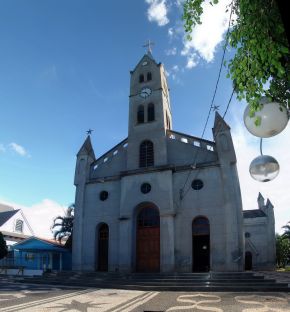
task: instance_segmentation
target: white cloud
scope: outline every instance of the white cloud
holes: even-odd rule
[[[290,201],[289,182],[290,171],[289,160],[289,149],[290,125],[279,135],[263,140],[263,154],[272,156],[280,163],[280,171],[278,176],[272,181],[263,183],[252,179],[249,173],[249,165],[253,159],[260,155],[259,148],[259,139],[251,135],[245,128],[243,122],[242,113],[236,106],[232,123],[233,125],[232,132],[238,163],[237,162],[244,209],[253,209],[257,208],[257,196],[260,191],[266,200],[268,197],[274,206],[274,210],[276,222],[276,232],[282,232],[281,227],[290,221],[290,212],[289,205]]]
[[[179,66],[178,65],[174,65],[172,68],[173,71],[178,72],[179,70]]]
[[[166,5],[166,0],[145,0],[149,5],[149,7],[147,11],[147,16],[149,21],[152,22],[156,22],[159,26],[163,26],[169,23],[169,20],[167,16],[168,12],[168,8]]]
[[[198,62],[198,55],[196,53],[192,53],[187,56],[187,61],[186,68],[191,69],[196,66],[197,66]]]
[[[28,152],[26,151],[24,147],[14,142],[13,142],[9,144],[10,149],[12,150],[21,156],[29,156]]]
[[[171,39],[174,35],[174,31],[173,28],[169,28],[168,31],[168,35]]]
[[[47,199],[43,199],[40,203],[36,203],[29,207],[14,203],[1,200],[1,203],[11,206],[15,209],[22,209],[23,212],[34,233],[34,235],[39,237],[46,238],[52,238],[52,233],[50,229],[53,223],[53,219],[58,216],[63,216],[65,211],[66,207],[61,205],[53,200]]]
[[[226,12],[226,6],[231,2],[228,0],[221,0],[215,5],[210,5],[208,0],[203,3],[203,13],[201,19],[202,24],[195,26],[191,34],[192,40],[190,41],[184,39],[184,47],[181,55],[189,55],[193,52],[197,52],[202,58],[208,62],[212,61],[214,57],[215,50],[218,44],[222,42],[224,33],[225,33],[228,27],[229,18],[230,12]]]
[[[5,146],[2,144],[0,144],[0,153],[3,152],[3,154],[6,150]]]
[[[166,55],[170,56],[171,55],[176,55],[177,53],[177,48],[175,47],[172,48],[165,51]]]

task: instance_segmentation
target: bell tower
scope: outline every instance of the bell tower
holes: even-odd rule
[[[131,76],[130,81],[129,112],[128,147],[127,164],[128,171],[144,167],[153,167],[167,164],[166,130],[172,128],[172,120],[169,93],[164,66],[160,63],[156,63],[151,53],[150,44],[148,50],[141,59],[133,71],[130,72]],[[147,157],[146,151],[151,151],[153,148],[153,156],[148,156],[149,161],[142,162],[142,150],[145,151],[145,158]]]

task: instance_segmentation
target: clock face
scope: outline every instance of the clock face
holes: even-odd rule
[[[142,64],[142,66],[144,66],[148,64],[147,60],[146,62],[145,60]]]
[[[142,98],[146,98],[150,96],[152,92],[152,90],[150,88],[146,87],[142,89],[140,93],[140,95]]]

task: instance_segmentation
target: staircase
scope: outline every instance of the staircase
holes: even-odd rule
[[[290,288],[287,283],[279,283],[272,279],[265,279],[263,275],[257,275],[251,272],[220,272],[198,273],[149,273],[134,273],[130,274],[91,272],[72,272],[47,273],[40,277],[24,277],[20,282],[29,283],[34,283],[55,285],[74,286],[102,288],[108,288],[153,291],[248,291],[278,291],[289,292]]]

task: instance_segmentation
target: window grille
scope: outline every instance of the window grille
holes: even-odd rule
[[[147,140],[143,142],[142,142],[140,146],[140,154],[139,163],[139,167],[146,167],[153,166],[154,164],[154,151],[153,144],[151,141]]]

